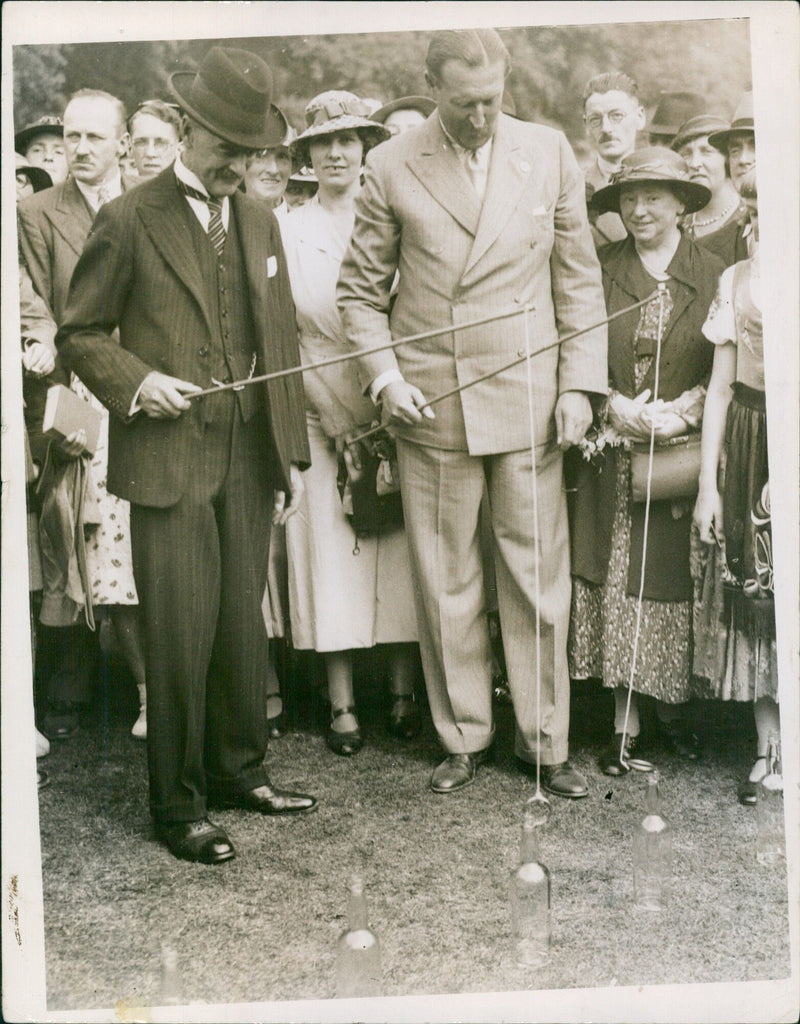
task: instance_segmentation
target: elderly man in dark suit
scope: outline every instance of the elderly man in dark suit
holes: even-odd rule
[[[108,489],[130,501],[134,567],[145,623],[150,804],[158,836],[178,858],[217,864],[235,856],[226,832],[206,818],[208,804],[249,809],[266,814],[298,813],[315,809],[315,798],[273,788],[265,771],[267,636],[260,607],[267,576],[269,523],[283,523],[296,509],[302,490],[302,471],[309,458],[300,375],[192,399],[198,390],[299,364],[294,309],[277,223],[269,209],[238,192],[248,154],[281,141],[286,123],[270,102],[271,76],[268,67],[252,53],[213,47],[195,73],[175,72],[170,87],[184,111],[184,152],[171,167],[102,210],[75,271],[57,344],[61,356],[111,411]],[[120,345],[111,339],[118,325]]]
[[[493,740],[489,638],[486,624],[478,520],[483,490],[488,490],[494,539],[498,599],[509,682],[518,727],[516,749],[524,771],[540,761],[542,784],[551,792],[571,799],[588,795],[587,784],[568,762],[569,684],[566,656],[570,579],[561,449],[580,441],[591,421],[589,393],[607,390],[606,326],[568,340],[567,336],[605,319],[600,272],[587,221],[584,183],[563,133],[500,113],[510,56],[496,32],[482,29],[436,34],[428,50],[426,78],[438,106],[425,123],[375,148],[368,154],[364,187],[357,201],[355,227],[339,280],[338,301],[347,337],[361,352],[362,379],[396,427],[404,512],[418,588],[420,642],[431,713],[447,757],[432,774],[431,789],[448,794],[471,783]],[[369,356],[363,350],[397,338],[461,323],[514,308],[534,307],[528,335],[523,317],[502,320]],[[516,358],[520,363],[429,408],[426,401],[497,370]],[[541,729],[537,729],[536,650],[541,654]],[[538,494],[539,536],[533,524],[533,483]],[[524,361],[527,341],[534,355],[529,381]],[[392,306],[392,284],[399,269],[399,286]]]

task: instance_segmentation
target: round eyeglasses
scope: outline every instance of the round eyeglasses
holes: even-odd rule
[[[584,122],[590,129],[595,130],[602,128],[605,119],[610,125],[616,126],[622,123],[628,115],[628,112],[617,110],[613,110],[603,114],[593,114],[584,118]]]

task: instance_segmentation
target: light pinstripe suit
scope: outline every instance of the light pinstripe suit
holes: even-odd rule
[[[484,200],[480,202],[434,111],[426,123],[374,149],[368,156],[364,188],[357,202],[356,225],[340,276],[338,300],[348,340],[357,348],[532,303],[531,344],[534,352],[576,329],[601,321],[605,314],[600,272],[587,221],[583,179],[563,133],[499,115]],[[408,533],[420,589],[418,612],[425,677],[433,716],[442,744],[449,753],[471,753],[488,747],[492,737],[490,664],[478,539],[478,510],[485,480],[492,512],[499,607],[518,728],[517,754],[533,761],[537,745],[534,675],[535,617],[531,458],[526,369],[524,363],[435,406],[436,419],[398,428],[401,480]],[[606,330],[601,328],[534,358],[532,396],[541,541],[542,763],[566,760],[569,702],[566,644],[570,594],[566,515],[560,454],[555,445],[554,407],[563,391],[605,392],[607,383]],[[522,316],[359,359],[362,384],[366,387],[380,374],[395,367],[428,398],[467,382],[525,352],[525,332]],[[399,292],[389,318],[389,290],[399,269]]]

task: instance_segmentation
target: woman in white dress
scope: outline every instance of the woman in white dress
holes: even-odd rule
[[[287,524],[290,611],[293,645],[299,649],[312,649],[324,654],[332,716],[326,740],[335,753],[346,756],[357,752],[363,743],[353,700],[353,650],[385,643],[393,699],[388,729],[399,737],[412,738],[421,724],[413,693],[417,631],[406,535],[403,529],[375,537],[357,538],[345,513],[337,486],[338,450],[375,417],[375,407],[361,391],[353,362],[303,373],[312,464],[304,475],[305,491],[298,512]],[[307,128],[292,145],[294,163],[311,166],[320,183],[316,197],[291,212],[281,227],[297,314],[302,360],[306,365],[348,351],[334,298],[340,266],[354,225],[354,209],[365,152],[390,134],[384,127],[368,119],[363,103],[351,93],[331,90],[316,97],[306,107]]]

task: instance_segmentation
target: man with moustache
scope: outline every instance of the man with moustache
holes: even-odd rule
[[[174,72],[170,87],[183,111],[183,151],[169,168],[103,209],[75,271],[57,344],[60,354],[111,412],[108,489],[130,502],[133,560],[145,627],[150,805],[158,837],[177,858],[213,865],[236,856],[228,834],[206,817],[210,804],[269,814],[296,814],[316,809],[315,798],[273,788],[262,763],[267,745],[266,691],[267,637],[261,607],[267,576],[270,521],[282,524],[296,510],[302,491],[302,470],[309,462],[301,375],[190,399],[199,390],[299,365],[294,310],[278,226],[270,210],[239,192],[248,154],[279,143],[286,127],[271,111],[272,74],[262,59],[244,50],[211,47],[196,72]],[[119,345],[111,338],[118,325]]]
[[[122,176],[118,161],[127,148],[126,113],[120,99],[106,92],[86,89],[76,92],[67,103],[57,141],[65,150],[70,177],[21,201],[17,206],[20,254],[36,291],[52,316],[52,336],[63,319],[70,279],[100,206],[136,185],[138,179]],[[41,727],[50,740],[65,740],[79,730],[80,711],[91,697],[91,672],[97,656],[97,643],[85,623],[69,624],[48,601],[43,614],[40,672],[46,677],[46,706]],[[29,334],[25,307],[21,312],[22,335]],[[69,382],[59,370],[51,382]],[[35,135],[32,145],[46,137]]]
[[[479,509],[486,488],[493,530],[499,608],[509,681],[517,725],[516,751],[522,771],[533,771],[540,758],[542,786],[567,799],[587,796],[587,783],[567,761],[570,687],[566,659],[570,588],[566,508],[562,479],[562,450],[580,441],[593,418],[588,394],[607,391],[607,350],[605,325],[559,345],[557,340],[606,318],[600,272],[587,221],[584,182],[564,135],[547,127],[519,121],[500,112],[511,57],[493,29],[436,32],[427,50],[426,79],[438,108],[421,124],[375,147],[367,156],[364,186],[356,202],[355,226],[339,279],[338,300],[346,337],[359,352],[360,376],[396,432],[404,515],[415,577],[420,644],[431,713],[446,757],[429,780],[434,793],[450,794],[472,783],[492,744],[491,663],[480,544]],[[505,311],[533,306],[530,317],[531,383],[524,362],[430,407],[426,401],[525,356],[528,336],[521,316],[368,355],[364,350],[392,340]],[[541,730],[537,729],[536,649],[541,653]],[[533,523],[533,472],[539,501],[538,538]],[[392,286],[399,269],[399,286],[392,306]]]
[[[584,123],[589,143],[594,153],[594,158],[584,173],[588,191],[594,192],[608,185],[620,168],[623,158],[635,149],[638,132],[644,128],[646,118],[644,110],[639,101],[637,83],[628,75],[618,71],[611,71],[594,76],[587,84],[583,93]],[[592,218],[592,232],[596,247],[624,239],[627,234],[618,213],[608,212]]]

